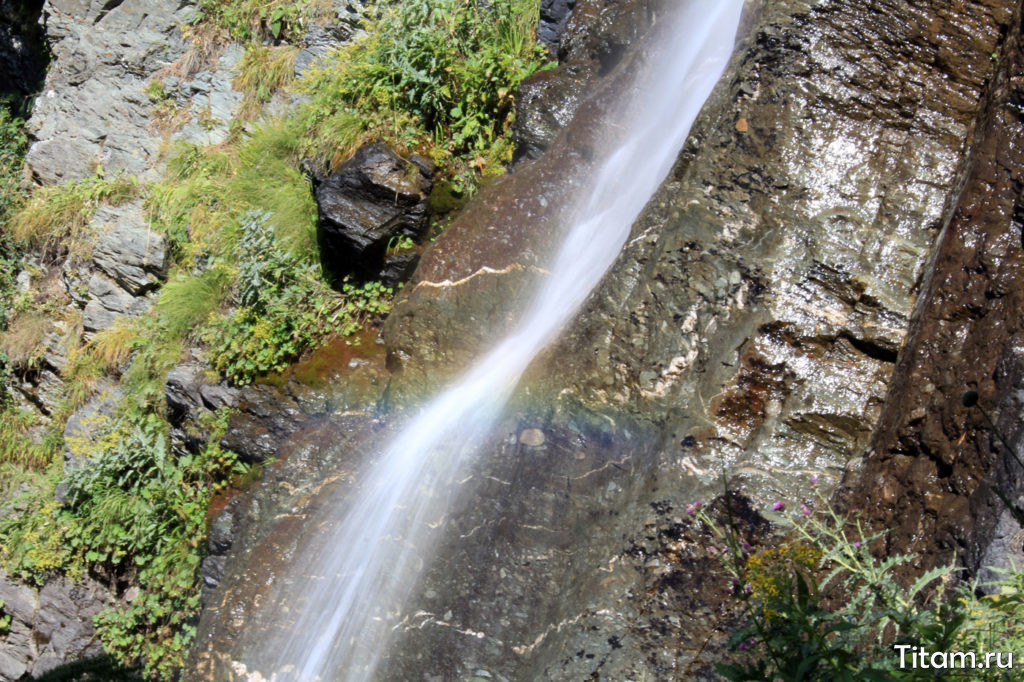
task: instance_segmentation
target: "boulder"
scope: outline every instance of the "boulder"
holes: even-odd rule
[[[557,45],[571,13],[577,0],[541,0],[540,19],[537,30],[537,37],[539,41],[553,51],[557,50]]]
[[[339,276],[353,272],[374,278],[382,270],[390,241],[401,235],[419,237],[426,225],[427,199],[432,187],[431,174],[433,170],[429,163],[419,158],[404,159],[382,142],[374,142],[361,147],[353,157],[326,178],[314,178],[315,196],[319,210],[319,230],[323,263],[328,270]]]
[[[129,293],[137,296],[155,288],[165,279],[170,262],[168,245],[165,237],[147,228],[140,204],[118,209],[105,208],[98,211],[95,223],[109,222],[109,231],[98,239],[93,254],[93,262],[96,267],[110,277]]]

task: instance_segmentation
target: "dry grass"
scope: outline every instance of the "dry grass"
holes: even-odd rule
[[[8,227],[12,237],[51,257],[62,248],[68,248],[68,242],[79,240],[98,206],[102,204],[120,205],[137,195],[139,188],[137,181],[130,176],[119,176],[108,180],[99,176],[65,184],[36,188],[31,197],[12,218]]]
[[[227,31],[212,22],[201,22],[194,25],[185,27],[182,32],[189,41],[189,46],[185,53],[172,64],[158,72],[157,77],[172,76],[183,79],[190,79],[198,72],[212,68],[220,56],[225,45],[231,40]]]
[[[245,95],[240,116],[247,119],[255,117],[265,103],[269,102],[276,92],[287,86],[294,79],[295,63],[299,50],[296,46],[286,45],[271,47],[259,45],[251,45],[247,49],[238,66],[239,71],[232,85]]]
[[[114,326],[96,333],[89,341],[83,350],[91,356],[92,360],[105,366],[108,371],[115,371],[125,363],[135,348],[135,342],[140,337],[133,320],[121,318]]]
[[[46,315],[38,312],[28,312],[19,315],[11,321],[7,329],[0,337],[0,348],[6,355],[11,366],[23,371],[31,369],[43,354],[45,350],[43,343],[46,336],[54,329],[54,325]]]

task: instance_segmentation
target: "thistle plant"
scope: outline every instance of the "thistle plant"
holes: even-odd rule
[[[877,559],[868,548],[885,533],[869,534],[858,519],[847,522],[818,494],[814,505],[801,504],[798,511],[785,514],[786,504],[778,501],[773,507],[785,531],[783,540],[768,548],[756,548],[738,532],[731,516],[730,491],[725,491],[725,521],[713,519],[706,506],[696,502],[687,509],[719,538],[722,548],[712,548],[733,580],[733,596],[740,604],[746,623],[731,636],[730,647],[737,653],[734,662],[717,664],[718,672],[730,680],[850,680],[888,680],[921,679],[922,671],[901,669],[896,645],[905,644],[935,651],[951,651],[966,617],[942,599],[955,568],[949,565],[928,571],[907,588],[897,580],[896,570],[912,560],[906,554]],[[926,599],[927,588],[938,585]]]

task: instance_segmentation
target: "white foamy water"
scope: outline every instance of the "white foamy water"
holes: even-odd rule
[[[431,555],[431,530],[442,526],[457,479],[477,447],[487,436],[529,362],[564,328],[615,260],[642,209],[669,172],[698,113],[726,65],[732,51],[743,0],[685,0],[674,17],[660,18],[673,23],[664,44],[644,47],[652,53],[626,103],[603,124],[628,133],[614,135],[620,144],[601,164],[571,207],[575,220],[518,326],[419,413],[379,452],[347,498],[328,505],[317,516],[318,533],[306,539],[295,565],[311,578],[294,581],[293,592],[275,597],[270,608],[281,609],[282,621],[296,620],[286,634],[278,634],[245,654],[276,681],[370,680],[385,653],[399,613]]]

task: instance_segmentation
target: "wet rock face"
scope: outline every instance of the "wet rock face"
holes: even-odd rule
[[[620,513],[618,521],[593,525],[600,540],[532,541],[529,555],[565,552],[565,562],[549,559],[544,574],[525,578],[525,589],[538,602],[536,627],[519,630],[502,622],[487,599],[467,600],[453,610],[456,627],[413,633],[420,644],[406,651],[453,651],[434,668],[438,674],[471,674],[468,661],[512,678],[577,679],[595,672],[619,680],[683,669],[704,644],[715,622],[685,612],[676,624],[643,629],[630,594],[646,594],[656,578],[650,574],[596,576],[599,567],[632,562],[617,539],[642,535],[644,506],[661,498],[677,509],[720,488],[722,471],[761,508],[777,499],[800,500],[812,474],[832,483],[869,445],[926,271],[929,256],[964,179],[966,157],[983,114],[1004,34],[1016,19],[1012,2],[973,2],[952,13],[946,4],[820,2],[765,2],[730,70],[698,121],[674,171],[640,218],[618,262],[567,333],[535,366],[522,390],[536,400],[552,400],[569,412],[611,413],[617,424],[627,417],[656,425],[657,443],[628,439],[618,447],[644,460],[642,479],[613,501],[583,492],[573,501],[594,515]],[[429,309],[431,343],[465,345],[466,322],[456,308],[441,307],[442,288],[413,287],[399,306],[403,328],[390,339],[402,352],[399,377],[437,359],[437,351],[405,342],[428,326],[418,313]],[[476,594],[470,573],[448,563],[421,588],[442,595]],[[441,246],[425,255],[421,271],[429,282],[467,276]],[[527,554],[512,546],[487,566],[493,572],[522,577]],[[553,474],[510,484],[510,499],[544,489],[554,496],[559,475]],[[466,304],[479,328],[500,326],[500,312],[482,319],[486,303]],[[388,671],[410,671],[416,663],[399,653]],[[466,525],[486,524],[498,511],[468,517]],[[571,448],[562,456],[562,470],[571,477]],[[520,513],[510,501],[506,517],[514,524]],[[606,642],[613,634],[626,644],[620,651]],[[476,642],[455,632],[483,632]],[[555,596],[572,584],[573,598]],[[491,258],[508,259],[504,245]],[[679,591],[697,587],[682,579]],[[576,134],[572,123],[561,139]],[[583,649],[597,658],[575,657]]]
[[[425,159],[403,159],[382,142],[367,144],[328,177],[316,180],[314,193],[319,209],[319,231],[322,259],[327,270],[339,276],[353,272],[372,277],[395,264],[384,263],[391,240],[402,236],[418,237],[426,226],[427,210],[426,200],[432,188],[432,168]],[[411,269],[399,267],[396,275]]]
[[[724,592],[703,577],[701,557],[680,551],[679,509],[720,492],[723,471],[757,508],[802,498],[812,474],[831,484],[869,445],[924,281],[928,259],[966,177],[965,159],[981,124],[1005,36],[1019,18],[1011,0],[946,3],[774,0],[749,19],[749,32],[666,181],[635,225],[620,258],[562,339],[538,359],[474,470],[434,561],[429,563],[380,678],[499,679],[689,679],[703,674],[717,657],[732,615],[721,608]],[[602,143],[588,136],[588,119],[606,103],[597,89],[544,155],[483,192],[427,253],[386,326],[393,403],[411,402],[502,334],[556,240],[562,219],[547,197],[572,192],[578,174],[591,172]],[[276,627],[273,623],[246,621],[268,580],[298,580],[284,568],[319,491],[314,484],[276,503],[294,511],[260,527],[263,543],[247,540],[201,629],[204,649],[196,679],[229,669],[251,627]],[[615,64],[619,36],[589,39],[573,22],[602,24],[614,9],[580,1],[561,40],[566,55],[590,53],[603,65]],[[321,490],[344,493],[353,466],[328,464],[300,448],[296,461],[316,460],[333,473]]]
[[[567,125],[591,88],[591,81],[596,73],[590,64],[570,64],[560,68],[539,72],[527,79],[520,85],[517,102],[517,112],[514,129],[517,162],[523,159],[536,159],[551,146],[561,130]]]
[[[935,263],[894,375],[882,419],[866,456],[862,478],[851,477],[846,501],[862,510],[881,527],[892,529],[887,538],[891,552],[912,552],[920,557],[919,570],[957,557],[975,570],[989,565],[1006,566],[1021,552],[1020,529],[998,498],[997,490],[1019,505],[1024,473],[989,427],[978,408],[964,408],[960,394],[972,388],[1005,437],[1021,451],[1021,415],[1024,410],[1024,330],[1019,312],[1024,304],[1024,258],[1022,251],[1024,164],[1024,113],[1019,106],[1024,96],[1024,58],[1018,22],[997,56],[1000,68],[992,87],[992,96],[967,180],[935,255]]]
[[[659,3],[652,0],[631,0],[625,3],[614,0],[584,0],[580,3],[546,0],[542,5],[538,37],[559,57],[560,63],[556,68],[541,71],[526,79],[518,89],[515,127],[515,162],[537,158],[552,145],[559,133],[573,117],[583,101],[593,92],[600,77],[609,73],[619,62],[632,42],[649,28]]]

